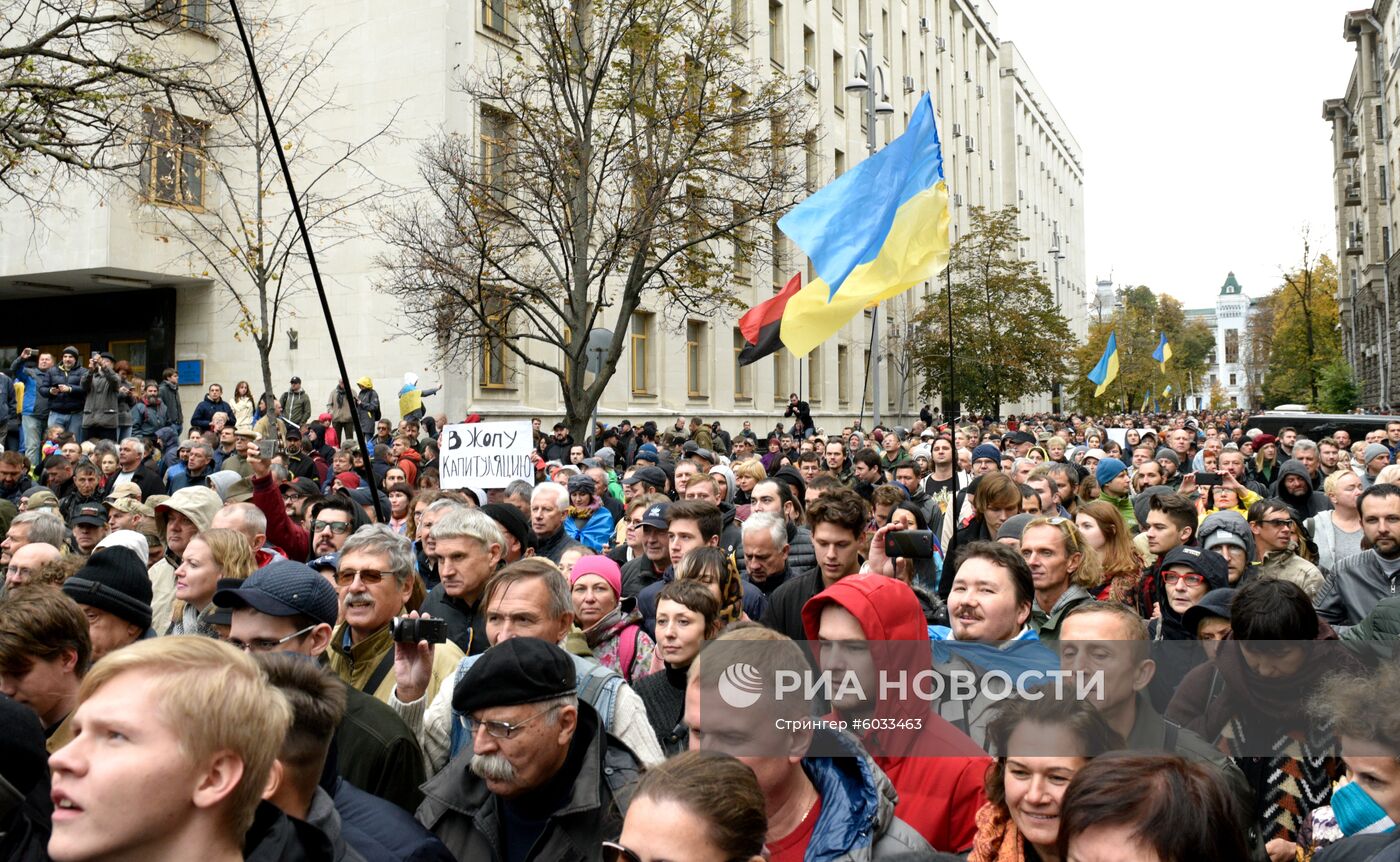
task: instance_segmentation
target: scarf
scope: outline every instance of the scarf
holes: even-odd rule
[[[717,618],[721,628],[729,623],[739,621],[743,613],[743,583],[740,578],[734,556],[732,554],[727,557],[727,568],[720,576],[720,583],[721,607]]]
[[[595,496],[590,504],[584,507],[570,506],[567,511],[569,517],[587,522],[593,515],[601,505],[601,500]]]
[[[976,832],[973,849],[968,858],[968,862],[1022,862],[1025,858],[1022,839],[1006,808],[987,801],[980,807],[975,816]]]

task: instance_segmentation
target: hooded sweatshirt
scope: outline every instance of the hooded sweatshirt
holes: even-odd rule
[[[915,730],[872,730],[861,734],[861,741],[894,785],[899,797],[895,814],[912,826],[937,849],[960,850],[970,847],[976,832],[975,815],[983,800],[983,779],[989,760],[977,745],[938,715],[924,699],[894,695],[880,698],[873,716],[875,722],[907,720],[920,726]],[[914,590],[899,580],[879,575],[853,575],[840,580],[807,602],[801,613],[807,639],[817,641],[823,610],[832,604],[843,608],[857,618],[869,642],[875,666],[884,670],[888,680],[891,669],[908,670],[909,677],[932,668],[932,655],[923,611]]]
[[[1280,466],[1278,478],[1274,487],[1277,497],[1283,500],[1300,513],[1303,519],[1311,518],[1319,512],[1333,508],[1331,501],[1325,494],[1314,490],[1311,476],[1303,464],[1295,460],[1287,460]],[[1300,495],[1289,494],[1286,487],[1286,478],[1291,475],[1302,477],[1308,489]]]

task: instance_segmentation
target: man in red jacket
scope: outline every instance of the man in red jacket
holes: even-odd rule
[[[913,685],[915,675],[933,668],[926,622],[918,599],[910,586],[893,578],[874,574],[845,577],[808,601],[801,611],[808,640],[820,642],[815,648],[821,668],[833,676],[833,711],[850,726],[894,785],[899,797],[895,815],[915,828],[936,850],[956,852],[971,848],[976,831],[975,814],[984,801],[983,780],[990,758],[969,738],[939,716],[928,700],[915,696],[915,690],[931,688],[928,681]],[[860,695],[842,689],[841,680],[849,674],[859,681]],[[902,676],[908,689],[889,687]]]

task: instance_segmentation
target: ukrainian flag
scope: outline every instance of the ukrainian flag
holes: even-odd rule
[[[1169,382],[1162,392],[1162,396],[1166,397],[1170,396],[1172,390],[1172,386]]]
[[[892,297],[938,274],[947,264],[950,249],[948,195],[942,167],[941,150],[929,94],[924,93],[905,132],[885,148],[807,198],[778,222],[779,228],[811,258],[816,276],[788,301],[782,318],[781,341],[795,355],[803,356],[830,337],[864,308]]]
[[[1158,346],[1152,355],[1154,359],[1158,361],[1162,372],[1165,373],[1165,367],[1167,362],[1173,355],[1172,350],[1166,335],[1163,331],[1160,335],[1160,341]]]
[[[1097,386],[1094,397],[1100,397],[1119,373],[1119,361],[1116,334],[1111,332],[1107,342],[1104,354],[1094,368],[1086,377]]]

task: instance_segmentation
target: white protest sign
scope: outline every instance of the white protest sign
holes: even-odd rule
[[[514,422],[487,422],[467,424],[453,424],[445,426],[440,437],[440,462],[439,471],[441,487],[447,489],[474,488],[503,488],[513,481],[522,479],[533,483],[535,476],[532,454],[534,450],[532,428],[529,421]]]
[[[1107,428],[1107,433],[1109,438],[1126,449],[1127,445],[1126,437],[1128,428]]]

